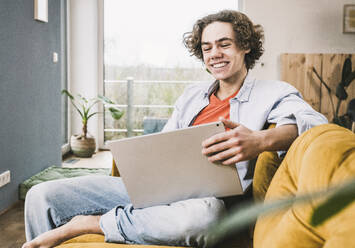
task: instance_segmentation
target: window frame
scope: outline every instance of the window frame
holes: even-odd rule
[[[69,5],[67,0],[62,0],[61,3],[62,4],[61,11],[61,16],[65,18],[61,18],[61,57],[62,83],[62,89],[70,89],[70,62],[69,57],[70,33],[69,26],[70,10]],[[70,152],[71,120],[71,114],[70,116],[71,107],[69,103],[67,96],[65,101],[66,101],[64,105],[66,109],[66,123],[62,122],[66,127],[66,133],[61,135],[62,139],[65,134],[66,136],[66,143],[62,143],[61,150],[62,156],[64,156]],[[63,114],[62,117],[63,119]]]
[[[98,0],[98,95],[104,95],[104,0]],[[109,149],[105,146],[104,139],[104,118],[105,114],[104,111],[104,107],[101,103],[98,106],[98,111],[104,114],[99,114],[98,117],[98,143],[99,149],[104,150]]]

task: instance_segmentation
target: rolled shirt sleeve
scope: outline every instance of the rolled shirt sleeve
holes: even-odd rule
[[[327,119],[323,115],[316,111],[307,103],[303,100],[299,92],[295,92],[287,95],[274,104],[274,106],[270,112],[268,118],[268,123],[276,123],[276,127],[289,124],[296,124],[298,129],[298,134],[300,135],[305,131],[315,126],[322,124],[328,123]]]
[[[285,96],[276,102],[269,114],[267,121],[270,123],[275,123],[277,127],[284,125],[293,124],[297,125],[298,135],[301,135],[302,133],[315,126],[323,124],[328,123],[328,120],[321,114],[313,109],[308,103],[304,101],[300,93],[296,91]],[[277,151],[279,157],[283,157],[286,153],[286,151]]]

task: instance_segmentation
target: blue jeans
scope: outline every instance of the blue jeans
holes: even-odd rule
[[[106,242],[186,246],[204,247],[207,243],[203,231],[225,213],[226,209],[223,201],[214,197],[195,199],[191,199],[170,204],[140,209],[134,209],[131,203],[121,178],[106,176],[86,176],[74,178],[50,181],[36,185],[27,194],[25,204],[25,215],[26,237],[28,241],[45,232],[67,223],[72,218],[77,215],[103,215],[100,219],[100,226],[104,233]]]

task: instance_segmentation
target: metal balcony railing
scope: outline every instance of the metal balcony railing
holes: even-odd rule
[[[205,81],[185,81],[171,80],[167,81],[155,80],[134,80],[131,76],[125,80],[104,80],[104,84],[127,84],[127,104],[107,105],[104,106],[107,107],[114,106],[126,109],[125,113],[126,117],[126,129],[113,129],[105,128],[103,132],[115,132],[124,133],[126,132],[128,137],[132,136],[133,133],[141,133],[144,131],[141,129],[132,129],[132,121],[133,120],[132,116],[134,108],[150,108],[171,109],[175,107],[172,105],[151,105],[133,104],[133,89],[134,84],[147,84],[145,85],[154,84],[169,84],[173,85],[182,84],[190,85],[188,84],[201,83]]]

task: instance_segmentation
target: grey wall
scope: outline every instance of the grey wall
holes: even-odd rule
[[[60,61],[56,64],[52,62],[52,53],[56,51],[59,55],[61,51],[60,33],[61,17],[61,7],[62,1],[54,0],[49,0],[49,23],[44,23],[33,20],[33,0],[0,0],[0,7],[0,173],[11,170],[11,183],[0,189],[0,211],[6,209],[18,200],[18,186],[21,182],[49,166],[61,164],[61,98],[60,94],[61,84],[61,65]]]

